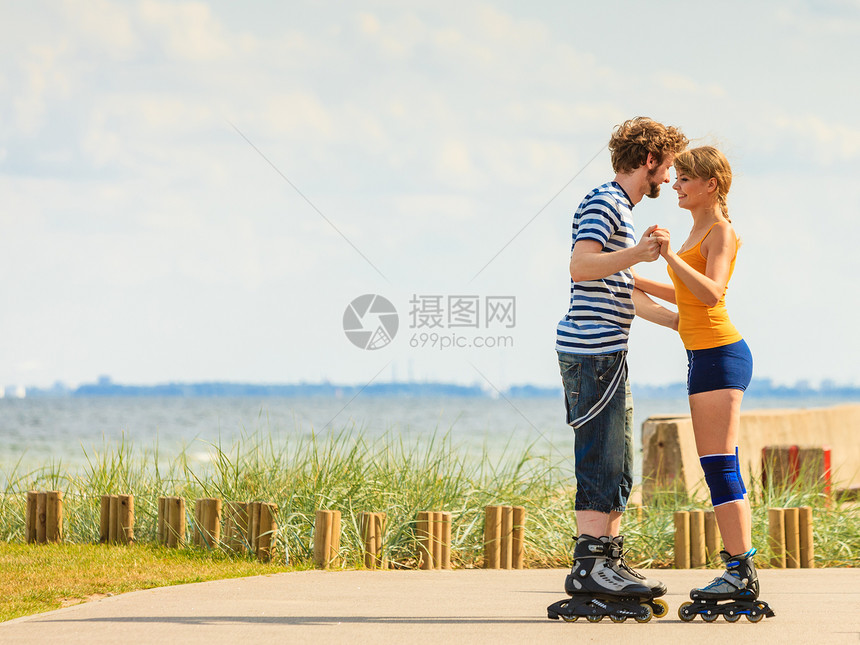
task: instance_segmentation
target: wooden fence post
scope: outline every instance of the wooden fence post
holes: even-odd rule
[[[705,521],[705,510],[697,509],[689,511],[690,525],[690,564],[691,568],[697,568],[704,567],[707,561],[706,550]]]
[[[316,510],[314,533],[314,560],[317,567],[326,569],[339,564],[338,559],[340,536],[340,530],[341,512],[334,510]]]
[[[784,508],[785,547],[786,545],[786,568],[799,568],[800,564],[800,544],[799,521],[799,508]]]
[[[721,538],[714,511],[707,511],[704,516],[706,557],[708,562],[714,562],[717,558],[721,544]]]
[[[47,498],[47,494],[44,490],[37,493],[36,518],[36,542],[42,544],[46,543]]]
[[[513,526],[512,539],[513,545],[512,564],[512,568],[517,569],[524,569],[524,533],[526,512],[524,506],[515,506],[513,509]]]
[[[803,568],[814,568],[813,520],[812,507],[808,506],[804,506],[799,508],[800,550],[800,566]]]
[[[493,505],[485,507],[484,553],[484,567],[490,569],[498,569],[501,561],[502,507],[498,506]]]
[[[674,565],[676,569],[686,569],[690,568],[690,513],[687,511],[676,511],[674,514],[674,524],[675,528],[674,539]]]
[[[363,552],[364,566],[369,569],[376,569],[384,566],[383,551],[384,535],[386,520],[386,514],[382,513],[364,512],[359,514],[359,530],[363,547]]]
[[[768,510],[769,528],[769,543],[772,555],[770,563],[772,568],[786,568],[785,518],[784,509],[780,508],[772,508]]]
[[[28,544],[37,542],[37,532],[38,516],[37,505],[38,491],[27,491],[27,500],[25,524],[25,540]]]

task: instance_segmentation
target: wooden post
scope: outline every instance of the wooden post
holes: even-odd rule
[[[432,537],[432,568],[437,569],[442,568],[443,533],[443,512],[430,512],[430,533]]]
[[[438,565],[438,568],[445,569],[451,569],[451,543],[452,521],[450,512],[440,512],[440,532],[439,532],[441,544],[441,560]]]
[[[416,536],[418,541],[419,555],[419,568],[423,570],[428,570],[433,568],[433,554],[431,524],[432,515],[426,511],[421,511],[417,513]]]
[[[799,568],[800,564],[800,544],[799,521],[799,508],[784,508],[785,543],[786,547],[786,568]]]
[[[166,497],[160,496],[157,501],[157,543],[162,546],[166,545],[166,533],[165,529],[166,521]],[[103,504],[103,510],[104,508],[104,497],[102,498]]]
[[[676,569],[686,569],[690,568],[690,513],[687,511],[676,511],[674,514],[674,524],[675,528],[674,543],[674,565]]]
[[[277,524],[275,518],[276,505],[267,503],[260,503],[259,533],[257,553],[257,557],[260,561],[265,562],[271,561],[274,549],[273,548],[274,536],[277,530]]]
[[[512,568],[517,569],[524,569],[524,530],[526,513],[524,507],[520,506],[513,507],[512,556]]]
[[[28,544],[37,542],[37,519],[38,518],[37,505],[38,491],[27,491],[27,500],[25,526],[25,540]]]
[[[108,544],[117,544],[117,528],[118,524],[119,502],[118,495],[109,495],[109,510],[108,533]]]
[[[191,542],[193,546],[200,546],[203,542],[202,538],[203,522],[203,498],[199,498],[195,500],[194,507],[194,521],[192,525]]]
[[[100,499],[100,512],[99,535],[99,542],[102,544],[107,544],[109,539],[110,502],[110,495],[102,495]]]
[[[502,510],[500,506],[487,506],[485,510],[484,553],[484,567],[490,569],[498,569],[500,565],[501,557]]]
[[[705,512],[700,509],[690,510],[690,564],[691,568],[700,568],[705,566],[707,562],[707,557],[705,531]]]
[[[168,525],[166,528],[168,535],[167,546],[173,548],[181,547],[185,543],[186,527],[186,514],[185,499],[181,497],[171,497],[167,499],[168,515]]]
[[[800,550],[800,566],[803,568],[814,568],[813,518],[812,507],[808,506],[804,506],[799,508]]]
[[[339,550],[341,511],[319,510],[316,513],[314,531],[314,560],[317,567],[325,569],[337,564],[337,558]]]
[[[361,535],[363,547],[364,566],[369,569],[375,569],[382,567],[383,557],[383,540],[386,517],[386,513],[375,513],[367,512],[359,514],[359,530]]]
[[[512,569],[512,560],[513,546],[512,542],[513,536],[513,508],[510,506],[501,506],[501,536],[499,568],[504,569]]]
[[[203,511],[203,519],[202,534],[204,541],[203,545],[212,548],[216,547],[220,541],[221,533],[222,500],[217,498],[208,498],[204,500]]]
[[[120,543],[125,544],[129,544],[134,542],[134,499],[133,495],[127,494],[119,496],[119,523],[118,530]]]
[[[772,555],[770,563],[772,568],[786,568],[786,551],[785,528],[785,514],[783,508],[772,508],[768,510],[769,528],[769,544]]]
[[[45,491],[40,491],[37,493],[36,516],[36,542],[43,545],[46,541],[46,523],[47,495]]]
[[[704,516],[705,540],[706,557],[708,562],[712,562],[716,559],[720,549],[721,543],[721,539],[714,511],[707,511]]]
[[[176,521],[174,517],[176,513],[178,513],[176,497],[170,496],[165,498],[165,547],[174,548],[177,546],[178,538],[175,531]]]
[[[46,494],[46,542],[53,543],[58,543],[63,541],[63,496],[62,491],[48,491]]]
[[[249,502],[248,533],[248,538],[249,548],[252,553],[256,554],[259,546],[259,533],[261,509],[261,502]]]

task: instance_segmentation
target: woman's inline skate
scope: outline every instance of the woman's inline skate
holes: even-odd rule
[[[722,551],[720,555],[726,566],[726,571],[703,588],[694,589],[690,592],[691,602],[686,602],[681,605],[678,612],[679,618],[686,622],[693,621],[698,614],[707,622],[712,622],[722,615],[727,622],[735,622],[744,614],[750,622],[758,622],[764,617],[774,617],[774,613],[767,603],[758,600],[759,584],[755,567],[752,558],[756,551],[752,549],[746,553],[731,557],[728,552]]]
[[[571,572],[565,580],[565,591],[571,596],[550,605],[547,609],[548,618],[573,622],[584,616],[589,622],[598,622],[607,615],[613,622],[623,622],[631,617],[638,622],[647,622],[655,615],[665,615],[665,603],[659,601],[660,614],[652,610],[654,596],[665,594],[665,585],[647,580],[624,564],[621,543],[608,537],[596,538],[582,534],[577,540],[574,550],[574,562]]]

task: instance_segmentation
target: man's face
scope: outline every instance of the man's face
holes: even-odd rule
[[[648,170],[647,175],[649,190],[646,194],[649,198],[655,198],[659,196],[661,184],[670,182],[670,173],[674,160],[674,155],[670,154],[666,154],[661,164],[657,165],[652,169]]]

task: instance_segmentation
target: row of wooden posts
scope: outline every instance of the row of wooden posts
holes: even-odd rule
[[[675,511],[674,516],[674,565],[676,569],[684,569],[705,567],[714,561],[719,551],[721,542],[714,511],[705,511],[701,509],[687,511]]]
[[[806,506],[795,508],[773,508],[768,510],[769,542],[771,553],[770,566],[774,568],[814,568],[814,555],[812,507]],[[714,562],[719,551],[721,541],[714,511],[693,510],[674,512],[674,565],[676,569],[699,568]]]
[[[772,555],[770,563],[773,568],[814,568],[813,514],[810,506],[787,508],[772,508],[768,510],[769,530],[769,543]]]
[[[210,548],[220,545],[240,553],[251,552],[262,561],[269,561],[273,556],[274,536],[278,530],[276,505],[262,502],[225,502],[216,498],[202,498],[195,501],[192,545]],[[488,506],[485,510],[485,567],[495,569],[523,569],[525,510],[522,506]],[[419,569],[451,569],[452,520],[450,512],[422,511],[417,514],[416,533],[419,546]],[[62,542],[62,491],[29,491],[27,497],[25,531],[27,543]],[[100,543],[127,544],[134,542],[134,497],[130,495],[103,495],[100,507]],[[315,517],[314,532],[314,561],[317,567],[326,568],[339,565],[341,526],[341,511],[318,510]],[[174,549],[186,543],[186,503],[183,497],[159,497],[157,504],[157,543]],[[372,569],[388,567],[383,547],[387,519],[385,513],[359,513],[358,518],[365,566]]]
[[[26,500],[25,523],[25,543],[54,543],[63,541],[63,496],[62,491],[28,491]]]

